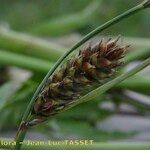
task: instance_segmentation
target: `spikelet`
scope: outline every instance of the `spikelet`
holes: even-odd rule
[[[61,110],[70,105],[82,96],[86,94],[94,88],[102,84],[106,81],[113,75],[116,68],[122,64],[121,60],[120,60],[123,56],[125,51],[128,46],[118,46],[117,42],[119,38],[115,40],[110,39],[107,41],[101,40],[100,42],[92,47],[90,45],[84,49],[79,51],[78,55],[72,57],[56,71],[54,73],[48,80],[46,84],[38,96],[34,104],[32,112],[34,116],[32,120],[29,123],[30,126],[35,125],[48,119],[48,117],[57,114]]]

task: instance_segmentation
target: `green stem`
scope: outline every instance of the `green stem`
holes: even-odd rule
[[[145,3],[147,2],[144,2],[140,4],[127,11],[120,15],[116,17],[102,25],[97,28],[88,34],[76,44],[68,51],[58,60],[54,66],[47,74],[37,89],[33,96],[33,97],[30,102],[26,110],[22,119],[21,125],[23,122],[27,122],[30,115],[30,110],[32,109],[33,105],[34,102],[37,96],[45,84],[49,76],[51,76],[55,70],[68,55],[83,44],[91,38],[97,34],[111,26],[124,19],[136,13],[145,8]],[[27,130],[19,130],[16,140],[16,147],[15,145],[14,150],[20,150],[21,146],[21,143],[19,142],[23,141],[24,138]]]
[[[11,30],[0,27],[0,48],[5,49],[10,51],[10,50],[18,53],[25,54],[31,56],[47,59],[51,61],[55,61],[65,52],[65,48],[63,47],[50,42],[47,42],[39,38],[37,38],[33,36],[23,33],[16,32]]]
[[[124,59],[124,63],[126,64],[134,60],[136,60],[141,59],[146,57],[146,58],[150,57],[150,48],[140,48],[132,50],[131,50]]]
[[[23,55],[5,51],[4,50],[0,50],[0,64],[6,65],[17,66],[22,68],[31,70],[37,72],[47,72],[48,70],[52,65],[53,64],[47,61],[36,58]]]
[[[119,88],[123,89],[127,89],[140,92],[142,93],[147,92],[147,94],[150,88],[150,76],[148,75],[136,75],[133,77],[129,78],[126,80],[115,86],[117,87],[114,88],[121,89]]]

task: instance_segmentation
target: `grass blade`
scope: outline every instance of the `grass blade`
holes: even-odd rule
[[[17,54],[3,50],[0,50],[0,64],[14,66],[16,66],[27,69],[38,72],[47,72],[47,71],[49,67],[49,70],[52,65],[53,64],[45,60],[42,60],[38,58],[34,58],[32,57],[19,54]]]

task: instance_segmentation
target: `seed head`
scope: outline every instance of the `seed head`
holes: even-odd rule
[[[121,58],[123,57],[126,50],[128,46],[121,46],[117,44],[119,38],[114,40],[110,39],[108,41],[102,40],[97,44],[93,46],[90,45],[82,50],[80,50],[76,56],[72,57],[56,71],[55,71],[53,75],[49,77],[47,82],[41,92],[36,99],[33,108],[32,113],[36,117],[28,124],[33,125],[45,121],[48,117],[57,114],[61,110],[70,105],[82,96],[86,94],[95,87],[100,85],[110,78],[114,73],[117,67],[122,64]]]

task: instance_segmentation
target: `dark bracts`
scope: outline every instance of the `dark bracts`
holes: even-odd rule
[[[102,84],[109,78],[113,75],[117,67],[123,63],[119,60],[122,58],[125,51],[128,46],[121,46],[117,44],[118,38],[115,40],[110,39],[107,41],[102,40],[97,44],[93,46],[94,47],[89,46],[83,50],[80,50],[76,56],[72,57],[57,70],[48,80],[46,84],[37,98],[34,104],[32,113],[34,117],[28,125],[34,125],[44,121],[50,116],[57,114],[61,110],[70,105],[82,96],[84,95],[97,86]]]

